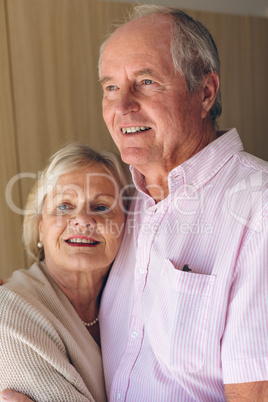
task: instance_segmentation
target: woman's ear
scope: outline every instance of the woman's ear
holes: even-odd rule
[[[39,233],[39,241],[43,241],[43,223],[42,218],[41,218],[38,225]]]
[[[202,93],[203,97],[202,102],[202,118],[205,118],[208,114],[212,107],[215,101],[217,94],[219,90],[220,83],[219,82],[219,77],[217,73],[215,72],[211,72],[207,74],[206,74],[203,81],[202,88]]]

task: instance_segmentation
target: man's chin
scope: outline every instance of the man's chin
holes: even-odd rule
[[[133,148],[129,149],[123,150],[121,152],[121,160],[127,164],[132,165],[136,167],[146,164],[147,161],[148,163],[148,158],[146,158],[146,152],[140,148]]]

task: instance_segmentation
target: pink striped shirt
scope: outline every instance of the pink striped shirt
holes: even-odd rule
[[[268,163],[245,153],[236,130],[231,129],[190,159],[170,172],[168,179],[170,193],[167,198],[156,205],[154,201],[146,192],[143,177],[133,168],[134,183],[138,189],[129,214],[122,246],[113,267],[103,295],[100,316],[102,350],[107,394],[110,401],[224,401],[224,384],[268,380],[268,358],[268,248]]]

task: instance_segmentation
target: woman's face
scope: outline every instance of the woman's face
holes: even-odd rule
[[[44,245],[46,267],[52,276],[63,271],[78,271],[83,272],[108,270],[118,251],[122,240],[125,220],[125,214],[120,195],[121,188],[115,179],[100,165],[79,168],[73,172],[61,175],[55,186],[47,195],[45,201],[39,226],[39,236]]]

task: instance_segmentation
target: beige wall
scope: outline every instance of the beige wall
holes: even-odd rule
[[[96,149],[106,148],[116,150],[101,117],[101,91],[97,82],[97,70],[98,48],[111,22],[121,17],[130,4],[92,0],[0,0],[0,116],[1,156],[0,264],[0,277],[5,278],[15,269],[23,267],[25,263],[21,243],[21,226],[22,216],[9,208],[5,198],[6,185],[15,174],[28,172],[34,174],[42,169],[48,157],[68,140],[76,140],[85,142]],[[267,111],[268,97],[267,79],[268,63],[268,20],[263,18],[234,16],[190,11],[190,14],[204,22],[212,32],[217,42],[222,62],[222,86],[224,111],[220,121],[221,127],[237,127],[243,139],[246,150],[264,159],[268,159],[268,115]],[[15,182],[12,193],[12,203],[22,209],[28,192],[33,182],[32,178],[25,178]]]

